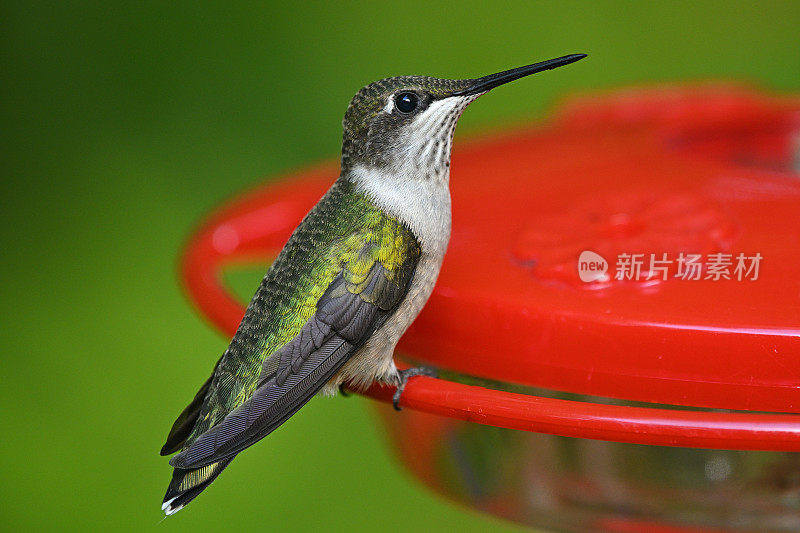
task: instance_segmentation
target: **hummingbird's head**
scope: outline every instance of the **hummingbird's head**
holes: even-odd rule
[[[474,79],[452,80],[421,76],[402,76],[383,79],[365,86],[353,98],[346,112],[343,123],[342,172],[358,167],[426,177],[448,176],[452,138],[459,117],[468,104],[492,88],[534,73],[568,64],[583,58],[584,54],[574,54]]]

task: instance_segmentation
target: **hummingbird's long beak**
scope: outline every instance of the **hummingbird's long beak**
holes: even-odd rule
[[[464,96],[482,93],[490,90],[498,86],[541,71],[552,69],[569,64],[584,58],[587,54],[572,54],[561,57],[493,74],[476,79],[470,87],[454,93],[450,96]]]

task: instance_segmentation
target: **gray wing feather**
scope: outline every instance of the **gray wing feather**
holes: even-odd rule
[[[416,263],[408,265],[408,274],[402,277],[401,285],[389,280],[382,265],[377,262],[373,266],[366,287],[357,294],[349,292],[341,273],[336,277],[317,304],[317,310],[294,339],[278,350],[272,357],[280,357],[276,370],[268,374],[266,360],[258,384],[251,398],[227,415],[221,422],[204,433],[185,450],[172,458],[170,463],[173,467],[185,469],[198,468],[233,456],[276,429],[309,400],[338,370],[395,309],[407,292]]]

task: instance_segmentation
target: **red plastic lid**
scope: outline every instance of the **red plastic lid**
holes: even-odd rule
[[[741,88],[702,87],[627,92],[573,103],[550,126],[456,144],[452,162],[453,235],[439,282],[425,310],[401,340],[400,350],[430,364],[477,376],[570,392],[631,400],[698,407],[792,413],[800,411],[800,175],[792,170],[800,145],[800,99],[775,98]],[[604,405],[517,395],[419,377],[405,390],[403,405],[491,424],[565,435],[654,444],[726,448],[800,450],[800,420],[797,416],[679,411]],[[222,264],[276,254],[304,214],[329,186],[337,169],[331,165],[304,172],[287,181],[253,192],[217,213],[194,237],[184,259],[184,277],[191,294],[213,322],[232,333],[243,310],[219,282]],[[605,276],[585,263],[584,274],[596,280],[583,282],[577,267],[582,251],[595,269],[607,263]]]
[[[476,375],[571,392],[650,402],[717,408],[800,413],[800,174],[791,171],[795,153],[800,155],[800,98],[790,102],[741,90],[708,88],[628,93],[574,104],[547,129],[515,133],[456,150],[452,163],[453,235],[436,292],[423,314],[404,338],[402,348],[435,364]],[[588,249],[607,259],[611,277],[620,254],[641,254],[646,271],[651,255],[674,260],[669,276],[676,274],[680,252],[700,254],[704,263],[715,251],[731,255],[731,277],[740,253],[746,258],[761,255],[758,279],[647,279],[643,272],[634,280],[582,283],[578,276],[578,256]]]

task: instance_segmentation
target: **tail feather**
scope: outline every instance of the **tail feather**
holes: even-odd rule
[[[171,429],[166,442],[162,448],[160,453],[162,456],[169,455],[178,451],[183,447],[187,439],[190,435],[199,417],[205,398],[212,383],[217,366],[215,366],[211,376],[201,387],[190,404],[183,410],[174,423]]]
[[[164,497],[162,508],[166,515],[171,515],[180,510],[208,487],[233,459],[233,457],[199,468],[186,470],[175,468],[167,491]]]
[[[206,489],[227,466],[232,461],[233,456],[224,460],[196,469],[174,469],[172,478],[163,501],[162,510],[168,515],[176,513]],[[168,455],[177,451],[184,447],[199,417],[205,398],[212,383],[217,366],[215,366],[214,371],[197,393],[191,403],[187,406],[174,423],[166,442],[161,450],[161,455]]]

